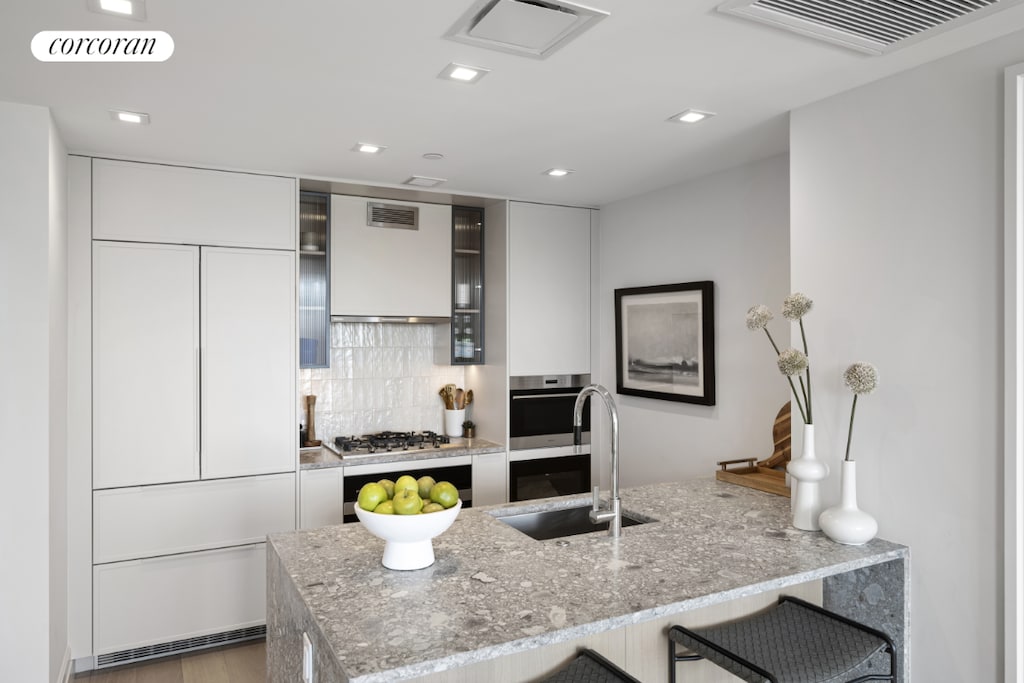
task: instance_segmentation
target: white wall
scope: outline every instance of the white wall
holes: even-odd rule
[[[817,451],[836,471],[843,450],[851,395],[841,385],[840,373],[852,361],[870,361],[880,369],[880,389],[858,401],[853,450],[858,466],[860,504],[879,519],[880,536],[911,546],[912,660],[915,681],[1000,681],[1001,562],[1002,220],[1002,68],[1024,58],[1024,32],[797,110],[791,116],[792,285],[816,299],[815,319],[808,321],[809,341],[818,377],[815,392]],[[831,477],[826,498],[837,499],[838,477]]]
[[[66,277],[65,184],[62,158],[64,151],[46,108],[0,103],[0,249],[0,373],[4,387],[0,397],[3,481],[0,497],[0,536],[6,549],[16,553],[0,564],[0,655],[4,679],[29,683],[56,680],[66,662],[67,642],[66,475]]]
[[[744,457],[766,458],[773,452],[772,425],[777,411],[788,398],[788,386],[776,369],[772,349],[763,333],[751,333],[744,324],[748,307],[763,302],[777,311],[789,290],[789,159],[782,155],[604,206],[600,214],[600,283],[598,288],[600,351],[596,380],[614,391],[615,383],[614,289],[712,279],[715,284],[715,316],[717,405],[710,407],[617,394],[620,423],[621,477],[624,487],[656,481],[713,476],[716,461]],[[779,344],[788,344],[788,329],[777,320],[772,330]],[[606,436],[595,432],[595,449],[599,449]],[[601,467],[602,483],[607,486],[607,467]]]

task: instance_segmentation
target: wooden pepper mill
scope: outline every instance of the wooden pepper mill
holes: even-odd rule
[[[306,398],[307,422],[307,439],[304,444],[304,447],[314,447],[322,445],[322,441],[315,438],[315,411],[316,395],[308,395]]]

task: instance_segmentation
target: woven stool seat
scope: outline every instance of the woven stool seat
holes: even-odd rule
[[[782,597],[777,605],[764,612],[729,624],[697,629],[674,626],[669,630],[670,681],[675,681],[676,662],[704,658],[749,683],[833,683],[876,680],[895,680],[896,668],[895,647],[885,634],[795,598]],[[676,643],[696,654],[688,656],[675,654]]]
[[[538,683],[639,683],[641,682],[616,666],[593,650],[584,649],[565,667]]]

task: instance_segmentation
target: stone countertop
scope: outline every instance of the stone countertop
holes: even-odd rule
[[[451,437],[451,443],[454,447],[399,453],[362,454],[354,456],[342,457],[326,445],[315,449],[300,449],[300,469],[304,470],[397,462],[411,462],[469,455],[504,452],[505,446],[479,438],[469,439],[458,437]]]
[[[277,556],[333,652],[333,658],[352,683],[372,683],[416,677],[729,600],[907,557],[907,548],[878,538],[861,547],[835,544],[819,532],[801,532],[790,526],[789,499],[709,479],[635,487],[621,491],[623,510],[657,521],[625,528],[617,541],[600,532],[538,542],[494,518],[512,512],[590,504],[586,495],[462,510],[451,528],[434,540],[436,563],[425,569],[406,572],[389,570],[380,565],[384,543],[356,523],[269,536],[269,550]]]

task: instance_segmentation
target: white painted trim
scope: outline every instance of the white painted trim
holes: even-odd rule
[[[68,645],[65,650],[62,661],[60,672],[58,675],[56,683],[69,683],[73,672],[73,670],[70,645]]]
[[[1004,275],[1005,279],[1004,420],[1005,439],[1004,494],[1005,519],[1004,570],[1004,680],[1008,683],[1024,683],[1024,414],[1024,268],[1024,64],[1018,64],[1005,69],[1005,252]]]

